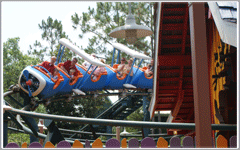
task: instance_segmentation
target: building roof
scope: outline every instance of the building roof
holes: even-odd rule
[[[220,2],[208,2],[209,7],[213,17],[215,23],[220,35],[221,39],[223,42],[232,46],[237,47],[237,8],[238,2],[228,2],[222,1]]]
[[[220,15],[222,19],[230,22],[237,23],[237,2],[227,2],[221,1],[223,2],[216,2],[219,8]]]

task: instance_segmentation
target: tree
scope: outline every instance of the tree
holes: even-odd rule
[[[47,41],[50,44],[44,46],[38,41],[34,41],[36,42],[32,45],[29,45],[29,47],[28,54],[34,57],[36,57],[40,59],[38,63],[46,60],[45,56],[57,56],[59,51],[60,46],[59,43],[58,43],[61,38],[67,38],[68,40],[68,37],[64,31],[63,30],[62,23],[56,19],[53,22],[53,19],[49,16],[46,21],[44,20],[42,20],[41,24],[38,24],[39,28],[39,29],[43,31],[42,35],[41,35],[43,40]],[[65,48],[64,53],[61,60],[62,62],[68,60],[72,59],[72,58],[75,54],[67,48]]]
[[[23,54],[20,50],[19,44],[20,38],[18,37],[14,38],[10,38],[5,42],[3,44],[3,89],[5,93],[11,85],[13,85],[18,84],[18,80],[21,73],[24,68],[32,64],[36,64],[39,60],[38,58],[34,58],[30,57],[27,55],[23,55]],[[10,98],[8,97],[4,97],[4,100],[8,102],[12,107],[16,108],[21,109],[21,106],[20,106],[14,101]],[[14,99],[23,104],[23,98],[22,98],[17,94],[13,94],[15,95],[11,95]],[[16,136],[16,134],[9,134],[9,138],[10,142],[15,136],[15,139],[19,139]],[[9,121],[9,126],[12,127],[17,127],[15,123]],[[27,136],[22,135],[19,137],[22,137],[24,139],[29,136]],[[15,141],[16,142],[20,140]]]
[[[61,62],[66,62],[64,61],[70,60],[74,57],[73,56],[77,55],[69,49],[65,47],[63,57],[62,55]],[[59,43],[56,47],[57,50],[54,51],[54,55],[57,56],[58,55],[58,51],[60,47],[60,45]],[[78,61],[80,65],[82,61],[83,63],[83,60],[82,59],[77,59],[80,61]],[[71,41],[70,38],[69,41]]]
[[[44,57],[46,53],[47,47],[43,47],[41,43],[40,42],[36,40],[34,44],[32,45],[34,46],[30,45],[29,46],[30,50],[28,50],[28,54],[34,57],[39,59],[38,63],[42,62],[44,61]]]
[[[143,115],[143,110],[141,106],[139,109],[138,109],[127,117],[126,120],[137,121],[143,121],[144,116]],[[137,133],[142,131],[142,128],[128,127],[126,127],[126,130],[127,132],[137,134]],[[138,138],[140,140],[141,138],[142,137]],[[130,139],[129,137],[128,139]]]
[[[16,84],[18,83],[18,79],[22,70],[27,66],[32,65],[30,64],[35,64],[39,61],[38,58],[34,58],[30,57],[27,55],[23,55],[21,51],[20,52],[19,42],[20,38],[18,37],[16,38],[10,38],[5,42],[3,44],[3,84],[4,92],[6,92],[10,85]]]
[[[125,19],[128,12],[128,7],[127,3],[113,2],[115,3],[109,2],[98,2],[96,11],[95,9],[89,7],[87,13],[83,12],[81,16],[76,13],[72,16],[73,28],[75,29],[79,28],[82,33],[78,37],[83,38],[86,33],[92,33],[94,37],[89,38],[89,42],[88,46],[84,50],[89,53],[106,54],[107,58],[107,63],[110,64],[112,55],[113,53],[111,48],[109,51],[109,47],[108,43],[117,42],[127,45],[131,48],[147,53],[152,53],[153,47],[153,40],[154,38],[152,34],[151,41],[146,40],[146,38],[139,38],[135,44],[131,45],[127,44],[126,39],[117,39],[113,38],[108,35],[113,29],[119,26],[123,26],[125,23]],[[153,24],[153,14],[152,10],[153,6],[153,3],[132,3],[132,12],[134,12],[137,24],[141,24],[149,27],[154,31]],[[122,56],[126,56],[124,53]]]
[[[41,29],[43,31],[42,35],[42,39],[48,42],[49,43],[49,47],[46,47],[47,50],[50,50],[50,56],[53,56],[56,49],[56,47],[55,47],[58,43],[58,41],[62,38],[66,38],[68,37],[64,31],[63,31],[62,27],[62,23],[56,19],[54,20],[49,16],[47,19],[47,21],[43,20],[42,20],[41,24],[38,24],[40,30]],[[48,52],[47,54],[49,55]]]
[[[83,117],[90,118],[94,118],[101,112],[106,109],[111,105],[111,101],[108,99],[104,97],[96,97],[98,98],[90,97],[86,97],[84,98],[77,98],[73,99],[69,102],[64,101],[64,100],[56,102],[51,103],[48,107],[47,105],[47,112],[51,114],[68,116]],[[78,124],[73,123],[73,124],[65,122],[56,122],[57,126],[61,128],[70,129],[77,129],[81,128],[79,126]],[[82,126],[85,124],[81,124],[80,126]]]

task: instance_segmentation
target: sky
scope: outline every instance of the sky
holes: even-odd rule
[[[30,2],[10,2],[6,1],[2,3],[1,15],[2,19],[1,23],[2,29],[1,36],[2,42],[6,42],[8,38],[20,37],[19,47],[21,51],[25,54],[27,54],[27,50],[29,49],[29,45],[32,45],[36,40],[40,41],[43,45],[47,43],[42,41],[41,36],[42,31],[39,29],[38,25],[44,20],[46,21],[49,16],[54,20],[62,21],[63,29],[69,37],[74,43],[76,42],[78,46],[83,46],[84,49],[87,45],[87,36],[83,39],[79,39],[78,36],[81,30],[74,30],[72,27],[71,15],[73,15],[76,13],[80,15],[84,12],[88,12],[88,7],[96,8],[96,2],[60,2],[62,1],[54,2],[55,1],[49,2],[34,1]]]

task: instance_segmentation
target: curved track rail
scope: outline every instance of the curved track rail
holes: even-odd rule
[[[12,110],[6,110],[6,112],[4,113],[15,114],[18,116],[14,119],[13,120],[11,116],[12,121],[14,121],[20,128],[19,132],[23,131],[25,133],[32,135],[34,135],[39,138],[46,139],[47,135],[37,132],[37,134],[35,133],[30,129],[24,125],[22,123],[20,117],[23,116],[36,118],[49,119],[56,121],[60,121],[76,123],[81,124],[91,124],[95,125],[112,126],[125,126],[143,128],[155,128],[176,129],[182,129],[195,130],[195,124],[193,123],[174,123],[156,122],[136,121],[113,120],[109,119],[98,119],[75,117],[67,116],[44,114],[32,112],[27,111],[14,108],[10,109]],[[236,124],[212,124],[212,130],[236,130]],[[9,91],[4,93],[4,97],[17,93],[13,91]],[[61,129],[63,131],[67,131],[73,133],[80,133],[80,131]],[[75,139],[71,138],[63,138],[70,143],[73,143]],[[22,104],[18,102],[18,105],[21,106]],[[128,135],[131,136],[138,136],[136,135]],[[17,100],[13,100],[16,102],[17,104]],[[102,133],[96,133],[99,134],[104,134]]]
[[[21,120],[21,118],[23,119],[25,115],[23,114],[25,113],[21,114],[15,113],[10,111],[6,111],[6,113],[8,116],[12,116],[10,118],[17,126],[19,130],[16,131],[22,132],[21,131],[25,133],[36,137],[39,138],[45,139],[47,136],[47,135],[37,132],[32,128],[30,127],[32,126],[28,124],[27,123],[28,127],[23,124]],[[15,94],[19,93],[18,89],[16,92],[16,90],[14,91],[8,91],[4,93],[4,100],[7,96],[8,97],[15,103],[20,107],[23,108],[24,106],[19,101],[19,99],[14,99],[12,95]],[[102,96],[119,95],[123,93],[111,93],[107,91],[105,92],[107,93],[100,94],[98,95],[99,97]],[[132,93],[124,93],[126,96],[131,95],[149,95],[152,93],[139,93],[139,90],[138,92]],[[54,102],[62,100],[64,100],[67,98],[63,96],[59,97],[57,97],[49,101]],[[80,95],[74,96],[72,97],[74,98],[80,98],[85,97],[92,96],[95,94],[89,94],[85,96],[78,96]],[[72,143],[75,141],[72,141],[73,138],[70,139],[65,137],[63,138],[70,143]],[[69,130],[67,130],[72,132],[70,133],[77,133],[77,130],[76,132],[73,130]],[[103,135],[104,137],[104,133],[95,133],[98,135]],[[8,105],[12,106],[6,101],[5,101],[7,105]],[[11,108],[14,110],[18,110],[20,109]],[[21,110],[27,113],[28,111]],[[16,117],[12,114],[17,114]],[[140,135],[136,135],[137,136],[142,136]],[[92,134],[91,132],[88,133]],[[85,134],[84,131],[83,134]],[[134,135],[132,135],[132,136],[136,136]],[[30,128],[28,128],[29,126]]]
[[[16,131],[25,133],[30,135],[37,136],[35,137],[44,139],[48,136],[47,135],[37,132],[36,131],[37,135],[35,134],[34,133],[32,130],[24,125],[21,120],[21,117],[18,113],[16,117],[17,118],[12,118],[14,117],[12,114],[11,119],[14,123],[15,122],[20,129],[15,130]],[[6,91],[3,95],[4,97],[8,96],[12,96],[10,95],[15,94],[19,92],[9,91],[7,93]],[[18,105],[23,107],[23,105],[16,100],[13,99],[12,98],[10,99],[14,100],[14,103],[15,101]],[[66,139],[66,141],[67,141],[72,144],[73,144],[74,141]],[[13,128],[9,127],[7,127],[11,130],[14,130]],[[5,112],[8,113],[10,112]],[[12,109],[14,109],[13,107]],[[11,116],[11,113],[10,114]]]
[[[14,114],[17,114],[29,117],[37,118],[50,119],[56,121],[62,121],[75,123],[84,124],[104,125],[107,126],[127,126],[131,127],[148,128],[152,128],[179,129],[183,129],[194,130],[195,128],[195,124],[193,123],[172,123],[158,122],[138,121],[126,121],[120,120],[100,119],[96,119],[88,118],[76,117],[57,115],[45,114],[30,112],[13,108],[11,110],[7,110],[10,112]],[[236,124],[212,124],[212,130],[236,130]]]

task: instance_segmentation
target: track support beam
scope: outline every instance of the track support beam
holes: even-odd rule
[[[149,103],[150,103],[148,99],[147,100],[147,96],[143,96],[143,109],[144,117],[143,121],[149,121],[150,119],[150,112],[148,111]],[[148,137],[149,133],[150,133],[150,129],[148,128],[143,128],[143,135],[144,137]]]
[[[64,140],[64,138],[60,132],[57,126],[56,126],[54,121],[49,119],[45,119],[44,121],[44,125],[48,128],[47,138],[46,136],[45,140],[43,144],[43,148],[48,140],[49,141],[54,145],[58,143],[63,140]]]
[[[196,147],[207,148],[212,148],[213,146],[212,139],[211,120],[210,105],[209,86],[208,63],[207,47],[206,32],[205,13],[204,2],[191,2],[189,8],[190,29],[191,39],[191,47],[192,63],[193,79],[194,101],[195,122],[196,126],[195,128],[196,134]]]
[[[7,122],[8,119],[7,118],[8,116],[5,112],[3,116],[4,118],[3,122],[4,120],[3,128],[3,147],[7,147],[6,146],[8,143],[8,120]]]

